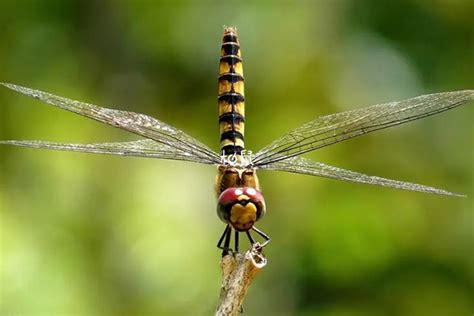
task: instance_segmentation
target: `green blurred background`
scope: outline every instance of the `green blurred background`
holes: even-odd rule
[[[408,0],[381,3],[375,0],[280,1],[22,1],[4,0],[0,2],[0,79],[109,107],[150,114],[187,132],[218,150],[218,136],[216,95],[218,59],[223,25],[234,25],[239,29],[244,60],[247,103],[246,145],[255,151],[284,132],[318,116],[431,92],[474,88],[474,2],[467,0],[446,1]],[[270,263],[254,283],[245,302],[245,315],[470,315],[474,312],[473,103],[460,109],[322,149],[307,156],[319,161],[365,173],[436,186],[469,195],[465,198],[451,198],[262,170],[260,175],[269,213],[258,226],[273,237],[266,253]],[[1,146],[0,151],[0,315],[212,315],[220,287],[219,251],[214,247],[224,225],[216,217],[213,189],[214,168],[190,163],[48,151]],[[69,142],[131,141],[135,136],[45,105],[0,88],[0,139],[34,139]]]

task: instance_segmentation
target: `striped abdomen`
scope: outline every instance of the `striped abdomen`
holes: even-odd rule
[[[229,27],[225,27],[224,32],[223,41],[221,50],[219,72],[219,87],[218,104],[220,133],[221,151],[228,155],[236,153],[239,155],[244,148],[244,123],[245,119],[244,90],[244,82],[239,40],[235,28]]]

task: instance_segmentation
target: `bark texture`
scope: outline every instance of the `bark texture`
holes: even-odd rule
[[[228,254],[221,259],[222,278],[222,282],[219,301],[215,315],[222,316],[239,315],[242,309],[241,306],[248,290],[253,280],[266,264],[267,260],[262,253],[262,247],[257,243],[249,250],[245,254],[237,253]]]

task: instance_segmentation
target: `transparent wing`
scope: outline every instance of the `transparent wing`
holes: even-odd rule
[[[254,157],[253,161],[255,166],[260,167],[267,164],[289,158],[358,136],[432,115],[455,108],[469,101],[474,99],[474,90],[465,90],[463,91],[447,92],[424,95],[400,101],[374,105],[369,107],[330,115],[321,117],[309,122],[279,138],[259,151]]]
[[[328,178],[339,180],[375,185],[413,191],[443,195],[458,196],[464,196],[459,194],[449,192],[445,190],[435,188],[419,184],[405,182],[367,175],[339,168],[331,166],[301,157],[293,157],[285,160],[267,164],[261,167],[261,169],[266,169],[284,171]]]
[[[127,156],[144,157],[187,161],[208,164],[215,164],[207,158],[203,158],[180,150],[151,140],[139,140],[137,141],[88,144],[72,144],[38,141],[0,141],[0,144],[14,145],[18,146],[56,150],[72,151],[89,153],[104,154]]]
[[[221,161],[219,155],[200,142],[180,130],[149,116],[132,112],[116,110],[105,108],[95,105],[69,99],[44,92],[8,83],[0,83],[0,84],[10,89],[31,97],[38,99],[46,103],[98,121],[145,137],[167,146],[168,148],[187,153],[203,160],[218,164]]]

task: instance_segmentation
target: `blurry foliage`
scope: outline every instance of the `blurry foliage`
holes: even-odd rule
[[[109,107],[147,113],[188,132],[217,150],[216,87],[217,62],[223,25],[236,25],[240,33],[246,78],[247,112],[247,145],[254,151],[274,138],[316,116],[437,91],[473,88],[473,1],[447,1],[405,0],[387,3],[372,0],[354,1],[201,1],[72,1],[6,0],[0,2],[0,79]],[[463,200],[273,172],[260,172],[268,206],[268,215],[258,226],[274,238],[266,253],[270,263],[251,289],[245,308],[246,315],[469,315],[474,310],[473,195],[472,104],[464,108],[315,152],[311,158],[357,171],[437,186],[469,195]],[[215,169],[186,163],[0,147],[0,315],[110,314],[201,315],[212,313],[220,285],[219,254],[214,245],[223,227],[216,216],[212,188]],[[135,139],[131,135],[63,112],[2,89],[0,93],[0,139],[39,139],[69,142],[93,142]]]

